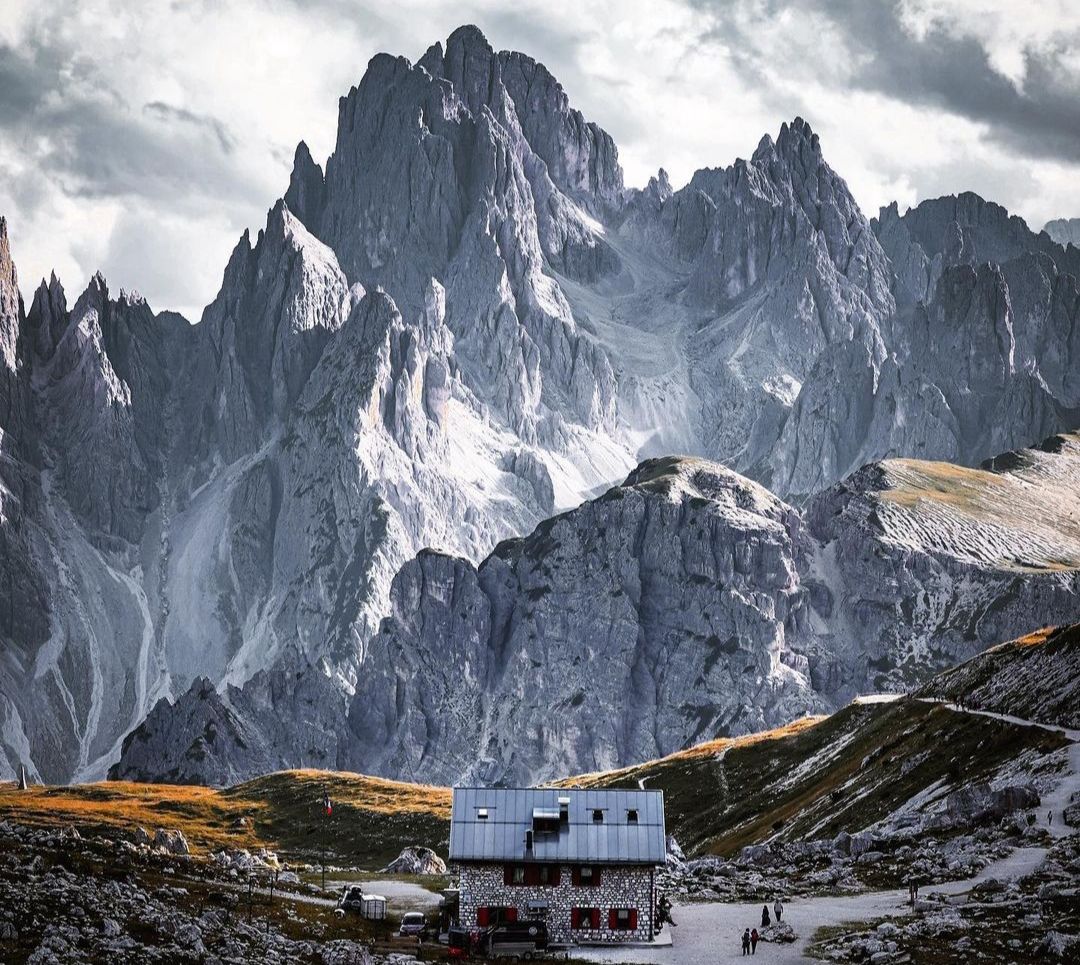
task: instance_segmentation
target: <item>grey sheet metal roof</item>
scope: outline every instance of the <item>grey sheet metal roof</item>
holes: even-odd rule
[[[663,865],[667,853],[662,790],[533,788],[454,788],[449,856],[452,861],[484,861],[613,863]],[[555,833],[534,835],[532,851],[527,855],[525,845],[526,831],[532,828],[534,808],[558,813],[560,797],[569,798],[568,822]],[[594,809],[604,811],[603,823],[593,822]],[[628,822],[628,810],[637,810],[637,823]],[[487,809],[487,820],[476,817],[480,809]]]

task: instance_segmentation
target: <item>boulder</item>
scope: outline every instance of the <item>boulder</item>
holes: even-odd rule
[[[798,935],[789,923],[785,921],[780,921],[766,927],[759,929],[759,935],[762,941],[785,944],[796,942]]]
[[[676,864],[674,865],[682,864],[685,860],[685,855],[673,834],[666,837],[666,863],[669,865]]]
[[[183,832],[178,829],[168,829],[158,828],[155,833],[153,841],[153,847],[162,849],[170,854],[179,855],[187,855],[191,852]]]
[[[415,845],[404,848],[397,858],[382,870],[386,872],[405,874],[430,875],[440,875],[446,873],[446,866],[442,859],[432,850],[422,846]]]

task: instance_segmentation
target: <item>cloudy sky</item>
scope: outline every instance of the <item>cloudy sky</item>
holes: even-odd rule
[[[464,22],[478,23],[495,47],[522,49],[549,65],[578,107],[615,136],[630,185],[640,185],[661,165],[681,185],[697,167],[730,164],[786,119],[802,114],[821,135],[825,157],[845,177],[867,214],[895,198],[903,208],[924,198],[969,189],[996,200],[1038,227],[1053,216],[1080,216],[1080,3],[1062,0],[519,0],[513,5],[495,0],[146,0],[4,0],[0,26],[0,214],[6,215],[25,294],[54,268],[72,293],[99,267],[115,288],[138,289],[158,308],[174,308],[195,319],[216,291],[229,252],[244,227],[261,227],[267,209],[285,189],[295,143],[304,138],[320,161],[332,148],[338,97],[359,81],[370,57],[382,49],[417,59],[428,45]]]

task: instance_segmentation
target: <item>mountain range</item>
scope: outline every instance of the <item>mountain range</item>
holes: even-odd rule
[[[662,169],[643,190],[625,188],[613,138],[578,113],[547,68],[519,52],[495,52],[476,27],[463,27],[414,62],[380,53],[340,103],[336,147],[323,167],[299,144],[289,186],[254,239],[245,232],[226,265],[220,291],[196,325],[94,278],[72,305],[54,276],[23,305],[3,221],[0,234],[0,772],[61,782],[113,775],[224,783],[286,765],[346,767],[407,779],[519,781],[622,765],[833,707],[865,688],[905,688],[997,641],[1076,615],[1078,439],[1066,433],[1080,422],[1080,254],[971,193],[864,216],[808,124],[797,117],[728,168],[703,169],[676,192]]]

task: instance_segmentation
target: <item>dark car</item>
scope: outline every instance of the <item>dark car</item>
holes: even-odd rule
[[[425,916],[419,912],[409,912],[403,915],[399,931],[399,935],[404,936],[421,937],[425,937],[427,933],[427,922]]]
[[[482,937],[482,947],[490,956],[529,957],[534,954],[546,951],[548,944],[548,932],[546,923],[541,920],[523,920],[512,922],[506,922],[489,928]]]

